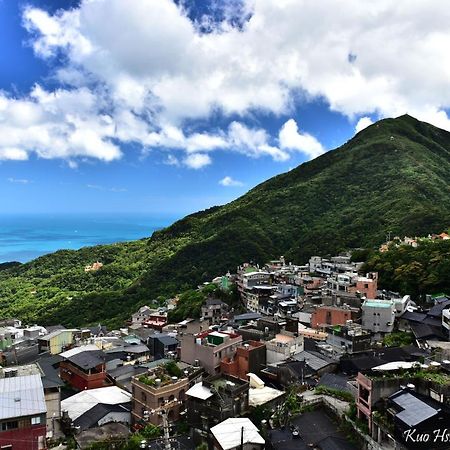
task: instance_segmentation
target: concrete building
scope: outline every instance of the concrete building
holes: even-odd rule
[[[228,310],[228,305],[220,299],[208,298],[204,304],[201,308],[201,316],[204,320],[208,320],[210,324],[219,324],[222,318]]]
[[[242,336],[230,331],[222,332],[205,331],[197,334],[183,334],[180,338],[180,359],[184,362],[193,365],[200,365],[204,368],[206,372],[212,375],[220,373],[220,363],[223,358],[230,357],[235,354],[236,348],[242,343]]]
[[[339,325],[326,327],[326,330],[328,334],[326,340],[327,345],[332,346],[332,353],[348,353],[350,354],[364,351],[371,348],[371,333],[363,329],[361,325],[348,321],[345,325],[341,326]]]
[[[249,383],[238,379],[222,375],[216,375],[208,378],[202,382],[195,385],[186,392],[187,400],[187,421],[192,431],[193,435],[194,444],[198,445],[204,442],[208,443],[209,448],[213,448],[213,437],[211,433],[212,427],[218,424],[227,418],[236,417],[247,413],[249,406]]]
[[[442,367],[440,363],[423,366],[416,362],[397,362],[387,363],[380,366],[374,367],[364,373],[359,372],[356,379],[358,388],[358,393],[356,401],[358,419],[359,418],[366,421],[373,436],[376,437],[377,431],[373,426],[373,413],[380,404],[380,400],[386,399],[393,394],[400,390],[401,386],[413,386],[415,391],[419,394],[428,397],[443,404],[450,404],[450,376],[447,372],[447,369]]]
[[[381,333],[383,334],[392,332],[394,328],[395,316],[396,309],[395,308],[395,303],[391,300],[376,300],[366,299],[362,306],[362,327],[374,333]]]
[[[151,314],[155,312],[155,310],[147,306],[142,306],[136,313],[132,314],[131,322],[133,325],[142,324],[150,315]]]
[[[248,381],[248,373],[253,373],[258,375],[262,369],[266,366],[266,348],[264,342],[253,341],[249,341],[237,347],[233,356],[223,358],[221,362],[221,372],[225,375],[236,377],[244,381]]]
[[[359,310],[356,308],[352,308],[347,306],[343,307],[331,306],[320,306],[311,314],[311,328],[323,328],[329,325],[345,325],[348,320],[357,320],[359,315]]]
[[[132,423],[138,426],[143,425],[147,419],[155,425],[160,425],[162,421],[161,415],[150,413],[166,403],[176,400],[180,403],[170,409],[168,416],[170,420],[176,420],[180,418],[180,413],[184,408],[184,404],[186,391],[197,382],[201,380],[203,369],[187,365],[182,363],[178,364],[171,360],[172,370],[168,365],[163,364],[151,369],[146,373],[133,377],[131,384],[132,386]],[[176,371],[180,376],[170,375]]]
[[[155,333],[157,334],[150,335],[147,340],[150,353],[154,360],[165,358],[169,356],[176,353],[179,344],[178,340],[174,337],[166,334]]]
[[[271,340],[266,343],[267,355],[267,364],[272,364],[277,363],[283,361],[297,353],[303,351],[304,341],[303,335],[297,336],[292,333],[285,332],[284,334],[277,334],[274,339]]]

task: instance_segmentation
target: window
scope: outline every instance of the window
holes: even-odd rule
[[[18,427],[18,421],[8,421],[10,422],[5,422],[1,423],[1,431],[5,431],[15,429],[19,428]]]
[[[141,392],[141,400],[144,402],[146,402],[147,399],[146,394],[145,392]]]
[[[40,416],[36,416],[31,418],[31,425],[37,425],[41,423],[41,418]]]

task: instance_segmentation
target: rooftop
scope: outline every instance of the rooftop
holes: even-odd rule
[[[393,306],[393,302],[390,300],[367,300],[363,303],[363,307],[364,306],[375,308],[390,308]]]
[[[426,420],[438,414],[439,409],[434,408],[411,393],[405,390],[392,395],[390,399],[393,403],[403,409],[395,415],[395,416],[411,428]]]
[[[223,450],[228,450],[239,446],[242,444],[257,444],[264,445],[265,441],[254,424],[247,418],[230,418],[211,428],[211,431]]]
[[[6,419],[41,414],[46,412],[46,406],[43,386],[40,375],[34,374],[35,375],[20,376],[0,379],[0,420]]]
[[[170,385],[178,382],[181,380],[189,377],[203,369],[182,363],[178,363],[172,360],[158,360],[159,364],[156,366],[151,368],[146,372],[134,378],[139,382],[156,389],[157,388]],[[160,362],[165,361],[167,362]]]
[[[110,386],[82,391],[66,399],[61,402],[61,410],[67,410],[70,418],[74,420],[81,416],[94,407],[99,404],[114,405],[123,403],[127,403],[131,401],[131,394],[115,386]]]
[[[85,370],[91,369],[96,367],[102,364],[104,364],[105,360],[104,353],[100,350],[95,351],[85,351],[76,354],[67,358],[69,362]]]

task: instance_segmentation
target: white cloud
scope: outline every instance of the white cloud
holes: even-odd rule
[[[226,187],[236,187],[243,186],[243,183],[240,181],[236,180],[229,176],[225,176],[224,178],[219,181],[219,184]]]
[[[93,184],[87,184],[86,187],[90,189],[102,191],[106,191],[118,193],[119,192],[127,192],[127,189],[119,187],[106,187],[101,185]]]
[[[355,126],[355,133],[357,133],[361,131],[371,125],[373,122],[370,117],[365,116],[365,117],[360,118]]]
[[[170,154],[168,154],[166,160],[165,158],[164,164],[171,166],[179,166],[180,164],[179,160],[174,155]]]
[[[229,6],[226,17],[241,15],[250,18],[239,28],[204,17],[201,21],[211,32],[202,34],[183,9],[170,0],[83,0],[79,7],[50,14],[36,7],[26,7],[23,19],[37,56],[63,62],[55,68],[54,75],[66,87],[49,92],[36,86],[28,96],[17,98],[0,93],[0,159],[27,159],[32,152],[43,158],[118,160],[121,156],[120,143],[135,142],[146,148],[157,146],[185,152],[181,159],[200,154],[206,162],[206,153],[214,150],[237,151],[252,157],[265,155],[284,162],[294,150],[313,158],[324,150],[314,137],[298,130],[294,121],[288,121],[280,132],[278,148],[267,132],[235,122],[223,130],[197,132],[189,127],[194,119],[205,119],[218,111],[227,116],[247,117],[259,112],[293,116],[293,96],[326,101],[331,109],[346,115],[352,121],[361,116],[386,117],[407,113],[450,130],[450,120],[445,110],[450,108],[450,10],[446,0],[434,0],[432,8],[425,2],[374,0],[369,7],[357,0],[312,2],[305,0],[243,0],[241,7]]]
[[[32,183],[32,181],[28,179],[19,179],[11,177],[9,177],[8,180],[11,183],[24,184],[28,184]]]
[[[183,163],[188,167],[192,169],[199,169],[209,165],[213,162],[212,161],[209,155],[202,153],[193,153],[189,154],[184,158]]]
[[[294,119],[289,119],[282,127],[279,132],[279,137],[280,147],[283,149],[287,149],[299,151],[306,154],[310,158],[314,158],[325,152],[325,150],[317,139],[308,133],[303,133],[299,132],[297,124]]]

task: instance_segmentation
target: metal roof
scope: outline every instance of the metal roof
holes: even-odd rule
[[[265,440],[259,433],[257,427],[247,418],[230,418],[211,428],[211,431],[223,450],[228,450],[240,446],[242,442],[244,444],[258,444],[265,445]]]
[[[99,349],[100,348],[93,344],[87,344],[89,345],[78,346],[80,347],[75,347],[71,349],[61,353],[60,354],[61,357],[66,359],[76,355],[77,354],[87,351],[98,351]]]
[[[391,400],[403,409],[403,410],[395,416],[409,426],[414,426],[438,414],[438,411],[408,392],[404,392]]]
[[[0,420],[11,418],[21,417],[41,414],[46,412],[46,406],[43,386],[40,375],[36,374],[34,375],[22,376],[0,379]]]
[[[206,400],[211,397],[213,396],[213,394],[209,388],[205,387],[202,383],[203,382],[199,382],[189,389],[185,394],[192,397],[198,398],[202,400]]]
[[[100,350],[95,351],[86,351],[79,353],[67,358],[71,363],[86,370],[96,367],[101,364],[104,364],[105,360],[105,354]]]
[[[111,387],[106,387],[82,391],[66,399],[61,402],[61,410],[66,410],[70,418],[74,420],[81,416],[94,407],[99,404],[110,405],[114,405],[131,402],[131,394],[123,390],[116,386],[109,386]]]
[[[302,351],[294,355],[293,358],[297,361],[305,361],[308,366],[315,371],[317,371],[335,362],[334,361],[319,353],[315,352]]]

